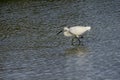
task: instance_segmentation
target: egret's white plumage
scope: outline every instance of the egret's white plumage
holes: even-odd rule
[[[79,42],[79,45],[81,41],[80,41],[79,37],[83,38],[82,37],[84,36],[82,36],[85,32],[90,30],[92,28],[89,26],[76,26],[72,27],[69,27],[71,28],[65,27],[64,28],[63,32],[65,36],[69,37],[73,36],[71,37],[75,37],[72,39],[72,44],[73,46],[73,42],[75,38],[77,38]],[[60,32],[56,33],[58,34],[62,32],[61,30]]]
[[[65,27],[64,28],[64,35],[69,37],[72,36],[79,37],[80,36],[87,31],[88,31],[92,28],[89,26],[84,27],[82,26],[76,26],[72,27],[69,27],[71,28]]]

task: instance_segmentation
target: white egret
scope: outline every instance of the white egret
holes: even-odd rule
[[[64,28],[64,29],[57,33],[57,35],[61,33],[62,32],[65,34],[63,35],[69,37],[73,37],[72,40],[72,44],[73,46],[73,41],[75,38],[78,39],[79,43],[80,46],[80,42],[81,42],[79,38],[79,37],[82,38],[83,38],[83,34],[88,31],[90,31],[91,27],[89,26],[75,26],[73,27],[69,27],[71,28],[65,27]]]

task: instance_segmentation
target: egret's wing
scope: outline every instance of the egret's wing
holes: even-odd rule
[[[76,26],[77,27],[72,27],[70,28],[70,32],[76,35],[81,35],[88,30],[88,27],[84,27]]]

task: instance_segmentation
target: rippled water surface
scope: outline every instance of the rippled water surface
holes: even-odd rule
[[[24,0],[20,1],[12,0],[14,1],[9,1],[5,0],[7,1],[0,2],[0,80],[120,80],[120,0],[45,0],[41,1],[37,0],[33,1]],[[66,26],[77,26],[75,25],[91,26],[92,30],[84,35],[81,46],[71,46],[71,38],[64,37],[63,34],[56,36],[56,33],[62,29]]]

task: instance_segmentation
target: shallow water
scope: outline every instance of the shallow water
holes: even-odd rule
[[[8,1],[0,3],[0,80],[120,80],[120,41],[120,2],[119,0],[67,0],[39,1],[40,0],[32,1],[25,1]],[[56,33],[60,30],[65,26],[77,26],[75,25],[91,26],[92,30],[84,35],[81,46],[71,46],[71,39],[63,36],[63,34],[56,36]]]

